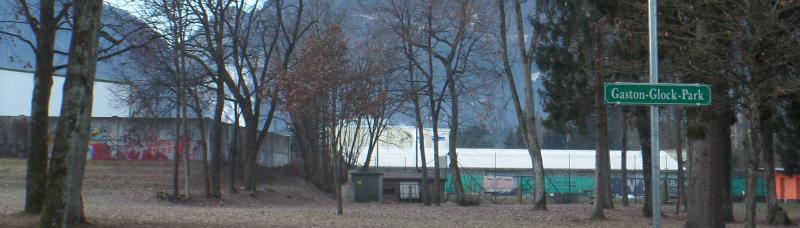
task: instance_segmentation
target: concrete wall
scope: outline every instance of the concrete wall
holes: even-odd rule
[[[290,162],[291,155],[290,152],[290,146],[291,142],[289,137],[275,134],[268,134],[264,140],[266,140],[262,144],[260,149],[261,153],[259,153],[258,159],[258,163],[266,167],[276,167],[288,165]]]
[[[170,160],[182,157],[182,152],[174,153],[177,138],[179,150],[183,151],[183,141],[184,137],[188,138],[188,157],[193,160],[202,160],[205,141],[210,149],[212,136],[211,132],[213,123],[210,119],[189,119],[185,121],[190,130],[184,135],[176,135],[175,130],[176,120],[164,118],[93,117],[90,130],[92,137],[87,149],[88,159],[99,160]],[[29,135],[28,130],[28,116],[0,116],[0,157],[8,157],[21,158],[26,156]],[[289,164],[290,152],[289,148],[290,142],[289,137],[270,133],[261,146],[258,158],[259,164],[269,167],[285,166]],[[230,151],[234,126],[225,123],[223,132],[224,158],[230,158]],[[50,132],[51,136],[48,141],[52,144],[52,136],[57,124],[57,118],[51,118]],[[205,132],[201,131],[199,127],[201,123],[205,124]],[[209,160],[214,159],[209,152]],[[240,136],[244,129],[239,128]]]
[[[29,134],[29,125],[27,117],[5,117],[0,119],[0,157],[9,158],[23,158],[27,154]]]

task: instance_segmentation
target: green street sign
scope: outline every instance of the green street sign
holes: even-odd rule
[[[689,105],[698,106],[711,104],[711,89],[710,85],[692,84],[656,83],[606,83],[604,87],[604,98],[605,104],[638,105],[656,106],[665,105]]]

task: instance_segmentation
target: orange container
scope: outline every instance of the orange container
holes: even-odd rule
[[[775,175],[776,191],[776,196],[778,200],[785,201],[800,201],[800,175],[787,175],[780,171],[777,171]]]

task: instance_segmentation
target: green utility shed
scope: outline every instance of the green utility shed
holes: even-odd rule
[[[383,202],[383,196],[382,192],[383,188],[383,174],[374,172],[351,172],[351,178],[354,188],[354,202]]]

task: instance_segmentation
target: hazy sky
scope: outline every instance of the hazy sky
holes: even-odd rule
[[[140,4],[141,0],[105,0],[105,3],[115,7],[121,8],[135,14],[136,10],[135,7]],[[249,4],[253,4],[257,2],[257,0],[244,0],[245,3]],[[258,2],[265,2],[265,0],[258,0]]]

